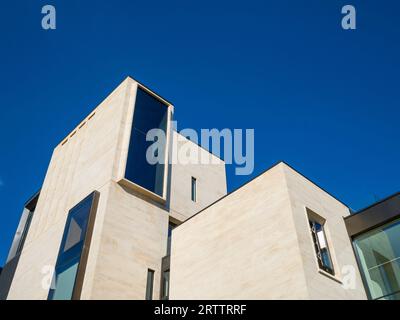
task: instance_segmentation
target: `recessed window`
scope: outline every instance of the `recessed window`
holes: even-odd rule
[[[168,300],[169,298],[169,290],[170,274],[170,270],[167,270],[163,272],[162,283],[162,300]]]
[[[48,300],[70,300],[80,294],[77,290],[77,282],[78,272],[82,273],[85,268],[86,259],[91,240],[87,236],[87,231],[91,214],[95,215],[95,211],[98,195],[94,192],[83,200],[69,212],[56,264],[55,269],[55,286],[50,289]]]
[[[324,227],[325,221],[321,218],[312,213],[308,215],[309,221],[309,225],[313,241],[315,251],[318,263],[320,269],[334,276],[334,269],[332,260],[329,248],[325,231]]]
[[[195,202],[197,201],[197,179],[193,177],[191,179],[191,200]]]
[[[162,197],[164,192],[164,172],[165,166],[166,146],[160,142],[156,144],[160,148],[148,148],[156,142],[146,140],[146,136],[149,130],[154,129],[159,129],[163,131],[166,138],[168,115],[168,106],[146,91],[138,87],[137,91],[129,148],[125,174],[125,178],[130,181]],[[154,159],[149,162],[149,156]],[[150,153],[153,152],[153,154],[148,154],[148,149]],[[162,159],[162,161],[157,161],[157,159]]]
[[[147,277],[146,294],[146,300],[152,300],[153,298],[153,292],[154,274],[154,270],[148,269]]]
[[[19,241],[16,253],[16,255],[19,255],[22,251],[27,235],[31,222],[33,214],[34,213],[28,210],[27,211],[27,215],[25,223],[23,227],[23,231],[21,235],[20,241]]]
[[[175,227],[176,228],[177,225],[174,223],[170,221],[168,227],[168,234],[167,251],[167,255],[170,255],[171,251],[171,247],[172,231]]]

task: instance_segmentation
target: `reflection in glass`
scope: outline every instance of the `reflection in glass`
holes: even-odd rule
[[[167,129],[168,111],[168,106],[153,96],[142,89],[138,87],[136,98],[133,121],[126,168],[125,178],[156,194],[163,197],[164,167],[164,163],[151,164],[147,161],[146,156],[147,149],[155,142],[146,140],[146,135],[149,130],[154,129],[160,129],[166,134]],[[165,145],[161,148],[153,150],[153,156],[164,160],[166,151]]]
[[[319,268],[333,275],[334,275],[334,270],[333,265],[330,254],[323,225],[315,220],[310,219],[309,222],[311,232],[317,257]]]
[[[170,272],[171,271],[167,270],[163,272],[162,287],[162,299],[164,300],[168,300],[169,296],[169,286],[170,276]]]
[[[192,177],[191,180],[191,200],[195,202],[197,201],[197,182],[196,178]]]
[[[400,220],[397,220],[375,229],[360,236],[355,238],[354,245],[359,263],[371,298],[374,299],[399,300],[400,296]]]
[[[72,299],[78,270],[85,239],[88,223],[90,213],[94,197],[94,193],[93,193],[82,201],[69,212],[65,228],[55,269],[55,288],[51,288],[48,298],[50,300],[68,300]]]

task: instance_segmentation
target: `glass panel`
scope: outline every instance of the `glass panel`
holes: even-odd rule
[[[24,227],[23,232],[20,239],[16,253],[16,254],[20,254],[22,251],[27,235],[29,229],[33,214],[33,212],[29,211],[26,222]]]
[[[192,177],[191,190],[191,197],[192,201],[196,202],[196,196],[197,192],[196,187],[197,187],[196,178]]]
[[[146,290],[146,300],[152,300],[153,296],[153,289],[154,275],[154,271],[150,269],[148,269],[147,281]]]
[[[163,299],[167,300],[169,296],[169,283],[170,271],[168,270],[163,272]]]
[[[52,298],[54,300],[71,300],[76,276],[79,264],[79,260],[74,262],[72,262],[70,266],[66,266],[65,270],[59,272],[56,276],[57,290],[56,289]]]
[[[375,229],[354,239],[354,244],[357,255],[364,277],[367,286],[372,299],[379,299],[383,297],[391,295],[391,299],[400,297],[397,293],[400,289],[400,220],[395,221]]]
[[[77,244],[84,240],[84,236],[87,225],[88,219],[88,213],[90,209],[91,202],[85,202],[83,206],[82,206],[71,215],[67,236],[64,247],[64,252],[70,249]]]
[[[311,220],[309,222],[310,226],[315,249],[319,266],[323,270],[333,275],[334,271],[333,265],[330,254],[323,225],[315,221]]]
[[[164,163],[158,163],[152,164],[147,161],[146,154],[149,147],[155,143],[152,141],[146,141],[146,135],[149,130],[156,128],[161,129],[166,135],[168,112],[168,107],[160,101],[142,89],[138,88],[137,93],[134,111],[134,115],[128,154],[125,178],[139,185],[144,188],[161,196],[163,195],[164,173]],[[153,155],[158,158],[164,161],[165,157],[165,145],[157,149],[153,150]]]
[[[89,217],[94,197],[93,193],[72,209],[70,210],[66,224],[55,269],[55,287],[50,290],[48,299],[53,300],[67,300],[72,298],[75,282],[86,234]]]

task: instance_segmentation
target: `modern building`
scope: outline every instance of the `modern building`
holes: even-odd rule
[[[395,201],[381,209],[380,220],[369,218],[380,204],[355,214],[344,204],[285,163],[278,163],[240,188],[227,194],[225,162],[181,135],[172,126],[174,108],[172,104],[129,76],[110,95],[55,147],[41,190],[26,203],[10,252],[0,278],[0,299],[356,299],[397,298],[399,274],[397,261],[399,244],[394,232],[400,234],[395,221],[400,205]],[[190,151],[209,159],[209,162],[185,163],[170,161],[177,154]],[[157,151],[151,148],[152,142],[146,140],[146,133],[155,127],[166,134]],[[165,161],[149,163],[149,149],[152,156]],[[371,255],[384,255],[386,260],[371,260]],[[377,265],[382,279],[371,271]],[[376,243],[376,248],[370,253],[370,242]]]

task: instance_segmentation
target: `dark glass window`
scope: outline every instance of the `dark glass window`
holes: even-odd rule
[[[370,299],[389,300],[400,300],[400,220],[396,220],[374,229],[355,238],[354,241],[354,246],[364,282],[368,290]]]
[[[147,279],[146,292],[146,300],[152,300],[153,298],[153,292],[154,274],[154,270],[148,269]]]
[[[16,251],[16,255],[19,255],[22,251],[27,235],[31,222],[33,214],[32,210],[31,212],[30,210],[27,215],[26,221],[24,227],[23,226],[23,231]]]
[[[146,141],[146,135],[148,131],[155,128],[160,129],[166,134],[167,129],[168,109],[169,107],[153,96],[142,89],[138,88],[137,93],[130,141],[125,176],[125,178],[158,195],[163,196],[164,174],[164,163],[158,163],[152,164],[147,161],[146,156],[147,149],[155,142],[151,141]],[[164,144],[161,148],[153,150],[153,155],[164,160],[166,150]]]
[[[191,180],[191,200],[195,202],[197,201],[197,182],[196,178],[192,177]]]
[[[172,231],[177,225],[174,223],[170,221],[168,227],[168,234],[167,251],[167,255],[170,255],[171,251],[171,243]]]
[[[84,199],[69,212],[59,252],[55,269],[55,287],[50,289],[48,300],[69,300],[73,298],[74,291],[77,275],[81,260],[82,253],[85,242],[90,215],[94,201],[95,193],[94,193]]]
[[[168,300],[169,298],[169,288],[170,274],[170,270],[167,270],[163,272],[162,283],[162,300]]]
[[[332,261],[327,241],[324,229],[324,226],[320,223],[314,220],[310,219],[309,222],[311,232],[317,257],[319,268],[333,275],[334,275],[334,270]]]

